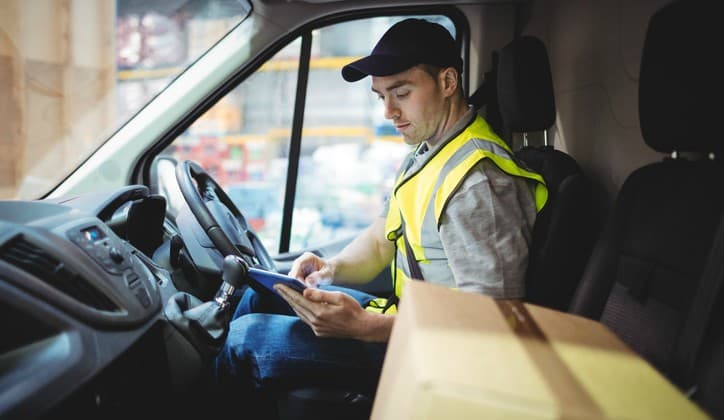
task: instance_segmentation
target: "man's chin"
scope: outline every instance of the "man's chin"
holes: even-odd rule
[[[402,136],[405,143],[412,146],[417,145],[423,141],[421,139],[413,138],[407,136],[403,134]]]

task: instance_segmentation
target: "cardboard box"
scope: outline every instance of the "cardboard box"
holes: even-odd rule
[[[523,419],[562,418],[698,419],[709,417],[647,362],[638,356],[603,324],[581,317],[513,300],[495,300],[478,294],[461,292],[418,281],[407,282],[392,334],[372,411],[372,419],[456,419],[518,418]]]

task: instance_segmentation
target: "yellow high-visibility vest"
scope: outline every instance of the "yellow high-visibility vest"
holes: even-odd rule
[[[547,201],[548,193],[544,180],[539,174],[530,171],[518,164],[510,147],[492,131],[484,119],[478,116],[459,135],[439,147],[423,166],[411,173],[401,171],[389,200],[389,207],[385,224],[385,233],[388,239],[396,244],[396,255],[392,265],[394,295],[399,299],[404,283],[411,277],[404,240],[406,236],[416,260],[426,273],[432,273],[436,276],[453,276],[440,242],[439,233],[440,218],[449,200],[470,170],[483,159],[489,159],[501,170],[512,176],[522,177],[536,182],[535,193],[536,211],[540,211]],[[393,313],[397,310],[393,304],[387,308],[387,299],[379,298],[371,302],[366,309],[375,312]]]

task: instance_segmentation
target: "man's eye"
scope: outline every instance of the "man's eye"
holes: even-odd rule
[[[409,95],[409,91],[403,91],[405,92],[400,92],[396,93],[396,98],[404,98],[408,96]]]

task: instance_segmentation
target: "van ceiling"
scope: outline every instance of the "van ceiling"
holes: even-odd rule
[[[203,0],[155,0],[152,2],[145,0],[117,0],[116,5],[118,15],[123,15],[144,14],[154,10],[160,14],[165,15],[171,15],[176,12],[190,12],[197,16],[201,16],[207,18],[214,18],[234,16],[239,15],[240,10],[248,11],[251,2],[247,0],[217,0],[213,1]]]

